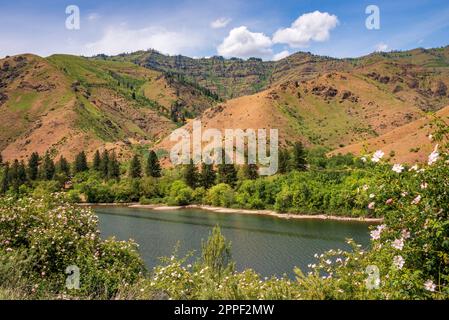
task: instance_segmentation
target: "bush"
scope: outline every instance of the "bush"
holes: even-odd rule
[[[170,205],[187,205],[191,203],[193,199],[193,189],[188,186],[187,186],[185,182],[181,180],[176,180],[172,185],[170,189],[169,196],[166,202]]]
[[[230,207],[234,202],[234,192],[231,186],[228,185],[223,183],[221,183],[215,186],[214,186],[208,191],[205,199],[206,203],[215,206],[226,207]]]
[[[121,286],[131,285],[135,283],[144,275],[144,266],[133,242],[116,241],[112,239],[101,241],[97,228],[97,218],[90,209],[81,208],[68,204],[65,197],[56,195],[44,198],[28,198],[14,199],[10,197],[0,199],[0,258],[12,261],[11,263],[23,267],[17,269],[20,274],[13,275],[9,272],[8,281],[23,279],[26,283],[24,289],[30,296],[41,297],[49,295],[72,295],[93,298],[112,298]],[[80,270],[80,290],[70,290],[66,288],[66,267],[76,265]],[[4,276],[8,271],[3,268],[0,272],[0,277]]]

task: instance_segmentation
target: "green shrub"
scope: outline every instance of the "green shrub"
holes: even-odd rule
[[[167,201],[168,205],[186,205],[190,204],[193,200],[193,189],[188,186],[187,185],[183,180],[176,180],[172,185],[170,189],[169,195]]]
[[[65,197],[58,195],[42,198],[27,198],[15,199],[11,197],[0,199],[0,258],[5,259],[12,259],[13,263],[22,266],[19,270],[20,277],[8,275],[9,282],[19,278],[27,282],[24,288],[29,295],[40,297],[50,295],[73,295],[92,298],[112,298],[121,286],[131,285],[143,276],[144,268],[143,263],[136,249],[136,243],[130,242],[116,241],[112,239],[103,241],[99,238],[99,232],[97,228],[97,218],[90,209],[82,208],[68,204]],[[65,272],[67,267],[75,264],[80,270],[80,290],[68,290],[65,285],[67,276]],[[2,269],[0,273],[0,278],[6,272]]]
[[[234,202],[234,192],[231,186],[228,185],[223,183],[214,186],[210,189],[208,191],[205,199],[206,203],[215,206],[226,207],[230,207]]]

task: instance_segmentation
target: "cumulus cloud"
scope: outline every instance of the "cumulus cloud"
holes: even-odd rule
[[[217,50],[218,54],[227,57],[236,57],[247,58],[252,56],[263,57],[272,56],[272,48],[271,50],[272,43],[271,39],[262,33],[251,32],[246,26],[240,26],[240,27],[232,29],[229,34],[218,47]]]
[[[227,26],[231,21],[233,19],[222,17],[210,23],[211,28],[216,29],[223,28]]]
[[[93,55],[102,53],[111,55],[148,49],[152,48],[166,54],[179,54],[186,50],[191,49],[200,44],[200,40],[195,35],[178,32],[170,31],[164,28],[158,27],[151,27],[140,29],[128,29],[125,24],[117,27],[110,27],[105,30],[102,38],[95,42],[89,43],[85,46],[85,55]]]
[[[278,53],[273,56],[273,60],[276,61],[280,60],[289,56],[290,54],[291,53],[287,50],[283,50],[285,51],[282,51]]]
[[[307,13],[302,15],[295,20],[290,27],[277,30],[273,37],[273,43],[283,43],[287,44],[291,47],[296,48],[304,47],[308,46],[311,41],[323,42],[328,40],[330,36],[330,31],[336,27],[339,24],[337,16],[325,12],[315,11],[316,12]]]
[[[377,52],[385,52],[389,49],[388,45],[382,42],[376,45],[375,50]]]

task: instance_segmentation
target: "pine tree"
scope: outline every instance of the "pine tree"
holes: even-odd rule
[[[67,178],[70,176],[70,166],[67,160],[62,156],[61,156],[59,160],[57,166],[57,172],[63,175]]]
[[[134,155],[131,161],[129,171],[129,176],[132,178],[141,178],[142,174],[142,169],[140,160],[138,156],[139,155]]]
[[[28,161],[28,176],[30,180],[35,180],[38,178],[39,168],[39,155],[37,152],[33,152],[30,157]]]
[[[9,171],[9,179],[10,183],[15,185],[17,181],[17,176],[18,172],[19,162],[16,158],[13,162]]]
[[[152,150],[151,150],[148,156],[147,163],[146,172],[147,176],[152,177],[161,177],[161,168],[158,157],[157,157],[156,153]]]
[[[94,155],[92,166],[92,168],[96,171],[100,171],[101,161],[100,154],[101,153],[97,150]]]
[[[82,151],[76,156],[75,161],[74,169],[75,173],[78,173],[83,172],[88,170],[87,160],[86,155],[84,151]]]
[[[52,180],[55,174],[55,165],[48,152],[47,152],[44,157],[42,165],[42,175],[43,179],[48,180]]]
[[[245,164],[244,168],[244,172],[245,178],[252,180],[254,180],[258,178],[259,176],[258,172],[258,168],[256,164]]]
[[[108,166],[108,178],[113,179],[119,179],[120,177],[120,164],[118,160],[117,159],[116,153],[113,151],[109,159]]]
[[[238,179],[237,176],[237,172],[236,168],[233,164],[229,164],[223,163],[218,166],[218,181],[221,183],[225,183],[233,187],[234,187]]]
[[[100,164],[100,171],[103,177],[104,178],[108,178],[109,159],[109,154],[107,150],[103,150],[105,151],[102,153]]]
[[[184,180],[188,186],[192,188],[196,188],[198,185],[198,180],[199,176],[198,169],[194,164],[192,159],[191,159],[189,164],[185,166],[184,171]]]
[[[26,167],[24,161],[22,160],[19,164],[17,170],[17,179],[18,185],[21,185],[26,183],[27,181]]]
[[[200,177],[200,182],[202,186],[206,189],[208,189],[215,185],[216,175],[216,173],[214,169],[212,164],[210,164],[202,163],[202,165]]]
[[[301,171],[305,171],[307,168],[307,163],[305,157],[305,151],[302,143],[300,142],[296,142],[293,148],[293,157],[292,161],[293,169],[295,169]]]
[[[2,178],[0,186],[0,193],[3,194],[7,192],[9,188],[10,184],[10,168],[9,163],[7,163],[4,165],[4,169]]]
[[[287,173],[289,166],[290,155],[288,150],[284,149],[282,149],[279,151],[278,158],[278,172],[282,174],[283,174]]]

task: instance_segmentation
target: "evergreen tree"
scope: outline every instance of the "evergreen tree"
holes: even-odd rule
[[[3,158],[0,152],[0,167],[4,166],[3,165]]]
[[[9,163],[7,163],[4,165],[4,169],[2,178],[0,186],[0,193],[3,194],[7,192],[9,188],[10,184],[10,179],[9,181],[10,175],[10,168]]]
[[[16,159],[15,159],[12,164],[10,169],[9,172],[8,178],[10,183],[14,185],[16,188],[17,184],[17,179],[18,173],[19,161]]]
[[[109,154],[107,150],[104,150],[101,157],[100,166],[100,171],[103,177],[104,178],[108,178],[109,159]]]
[[[293,150],[293,157],[292,161],[293,169],[295,169],[301,171],[305,171],[307,168],[307,164],[305,156],[305,151],[302,143],[297,141],[294,145]]]
[[[22,160],[19,164],[17,170],[17,182],[19,186],[26,183],[27,181],[26,167],[24,161]]]
[[[117,159],[116,153],[113,151],[109,159],[108,166],[108,178],[113,179],[119,179],[120,177],[120,164],[118,160]]]
[[[157,157],[156,153],[152,150],[151,150],[148,156],[147,163],[146,172],[147,176],[156,177],[161,177],[161,168],[158,157]]]
[[[74,172],[77,173],[83,172],[88,170],[87,160],[86,155],[84,151],[82,151],[76,156],[75,161],[74,168]]]
[[[200,182],[202,186],[206,189],[208,189],[215,185],[216,175],[216,173],[213,167],[213,164],[210,164],[202,163],[202,165],[200,177]]]
[[[94,155],[92,166],[92,168],[96,171],[100,171],[101,161],[100,154],[98,150],[97,150]]]
[[[223,162],[223,163],[218,165],[218,181],[221,183],[225,183],[233,187],[234,187],[238,179],[237,174],[237,170],[234,164],[226,164],[225,159],[224,157]]]
[[[278,155],[278,172],[282,174],[283,174],[287,173],[289,166],[290,155],[288,150],[284,149],[280,149]]]
[[[48,152],[47,152],[44,157],[42,165],[42,175],[43,179],[48,180],[52,180],[55,174],[55,165]]]
[[[134,155],[130,163],[129,174],[130,177],[133,178],[141,178],[142,174],[142,170],[140,158],[139,159],[138,155]]]
[[[70,176],[70,167],[68,162],[62,155],[59,160],[57,166],[57,172],[63,175],[67,178]]]
[[[8,179],[9,183],[14,189],[17,192],[19,188],[22,184],[26,183],[27,178],[26,175],[26,170],[23,161],[20,162],[16,159],[15,159],[12,166],[8,173]]]
[[[245,164],[244,167],[244,172],[245,178],[252,180],[254,180],[258,178],[259,176],[258,172],[258,168],[256,164]]]
[[[191,159],[189,164],[185,166],[183,176],[184,174],[184,180],[188,186],[192,188],[196,188],[198,185],[198,177],[199,179],[198,168],[194,164],[192,159]]]
[[[37,152],[33,152],[30,157],[28,161],[28,176],[30,180],[35,180],[38,178],[39,168],[39,155]]]

